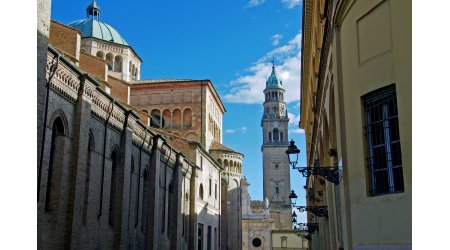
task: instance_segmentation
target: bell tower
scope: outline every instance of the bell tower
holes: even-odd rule
[[[271,74],[266,82],[266,87],[264,91],[265,96],[263,116],[261,120],[261,124],[263,135],[263,143],[261,148],[263,156],[263,191],[264,195],[263,199],[268,199],[271,204],[290,205],[290,201],[289,197],[290,191],[290,166],[287,156],[285,152],[289,144],[288,137],[288,126],[289,120],[284,99],[284,90],[281,79],[278,77],[274,63],[272,61],[272,70]]]

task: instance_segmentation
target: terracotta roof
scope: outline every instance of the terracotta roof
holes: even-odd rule
[[[175,149],[184,154],[189,161],[194,164],[196,163],[196,147],[198,143],[194,141],[190,141],[184,138],[179,136],[160,129],[154,128],[152,126],[152,130],[159,134],[161,134],[170,146],[174,147]]]
[[[151,79],[139,80],[135,80],[131,81],[131,84],[153,84],[162,83],[179,82],[183,82],[200,81],[204,81],[202,80],[184,79],[165,78],[164,78],[162,79]]]
[[[243,155],[243,154],[232,149],[227,147],[224,145],[215,141],[213,141],[211,145],[210,150],[225,151],[239,154]]]

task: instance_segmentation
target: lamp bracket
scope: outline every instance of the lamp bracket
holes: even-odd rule
[[[295,206],[299,211],[300,212],[310,212],[312,213],[318,217],[327,217],[328,215],[327,206]]]
[[[317,232],[319,228],[318,225],[318,223],[297,223],[298,227],[297,231],[298,230],[302,231],[306,231],[310,234],[314,234],[316,230]]]
[[[293,167],[293,169],[297,169],[303,176],[304,177],[308,177],[312,175],[318,175],[323,177],[327,180],[335,184],[336,185],[338,185],[341,179],[341,178],[338,167],[337,166],[327,167],[320,166],[319,160],[315,160],[314,165],[314,167]]]

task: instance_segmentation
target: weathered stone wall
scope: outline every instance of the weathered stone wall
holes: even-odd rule
[[[39,167],[41,160],[41,148],[43,136],[44,122],[44,113],[46,98],[46,68],[47,56],[48,40],[50,25],[50,20],[51,0],[38,0],[37,5],[37,83],[36,87],[37,91],[37,157],[37,168],[39,173]]]
[[[80,249],[168,249],[172,246],[166,242],[176,242],[182,232],[175,225],[183,225],[183,214],[189,214],[189,211],[182,211],[181,202],[182,194],[186,189],[172,181],[174,177],[189,183],[190,173],[187,169],[188,164],[182,158],[178,160],[179,152],[174,150],[169,154],[170,144],[163,151],[161,139],[136,121],[137,117],[116,103],[112,106],[111,98],[96,90],[99,85],[83,75],[65,59],[61,59],[58,69],[52,81],[48,108],[47,131],[45,139],[43,165],[38,205],[38,249],[61,249],[65,248]],[[162,172],[168,173],[167,183],[176,185],[161,191],[159,177]],[[56,137],[52,134],[52,127],[58,119],[62,120],[62,133]],[[161,238],[160,231],[162,226],[156,218],[165,218],[166,233]],[[50,61],[57,54],[53,49],[48,55]],[[56,139],[58,148],[51,152],[52,144]],[[160,162],[168,157],[171,164],[166,165]],[[117,153],[117,162],[113,165],[113,152]],[[154,202],[166,198],[166,203]],[[46,195],[48,187],[51,189],[50,196]],[[50,62],[46,70],[50,70]]]

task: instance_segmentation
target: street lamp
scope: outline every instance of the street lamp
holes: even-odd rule
[[[291,201],[292,206],[294,206],[296,204],[297,196],[294,191],[295,190],[291,190],[291,195],[290,193],[289,197]]]
[[[288,147],[287,151],[286,149],[286,155],[287,153],[288,157],[290,163],[294,170],[298,160],[298,155],[300,152],[300,151],[295,144],[295,142],[292,138]]]
[[[339,172],[338,166],[325,167],[321,166],[319,160],[315,159],[313,167],[296,167],[298,160],[298,155],[300,151],[295,144],[295,141],[291,139],[290,144],[285,152],[288,156],[289,162],[293,169],[297,169],[304,177],[308,177],[311,175],[319,175],[323,177],[327,180],[337,185],[338,185],[341,179]]]

